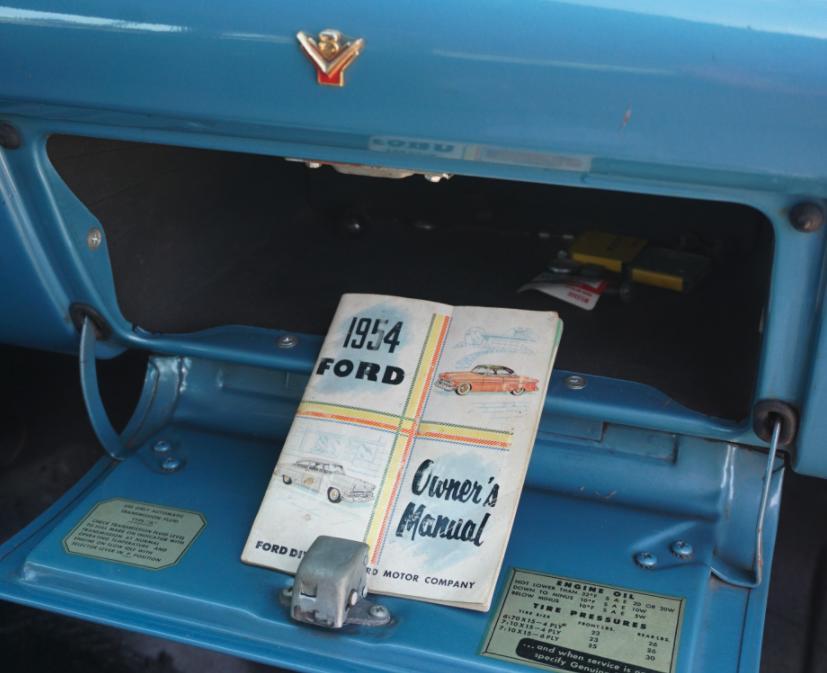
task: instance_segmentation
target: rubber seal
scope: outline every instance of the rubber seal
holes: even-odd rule
[[[790,404],[780,400],[766,399],[756,403],[753,412],[753,430],[760,439],[766,442],[770,442],[775,421],[780,419],[782,423],[779,441],[779,446],[786,446],[792,443],[797,433],[799,417],[798,411]]]
[[[98,340],[106,340],[110,337],[112,332],[107,322],[97,310],[88,305],[81,303],[72,303],[69,308],[69,315],[72,322],[79,333],[82,329],[84,320],[87,316],[91,321],[95,329]]]

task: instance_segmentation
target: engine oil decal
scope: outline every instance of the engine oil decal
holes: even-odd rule
[[[685,599],[512,568],[479,654],[559,673],[674,673]]]
[[[112,499],[97,503],[63,540],[64,550],[68,553],[100,560],[126,564],[153,570],[157,570],[176,565],[191,546],[206,525],[206,520],[201,513],[126,499]]]

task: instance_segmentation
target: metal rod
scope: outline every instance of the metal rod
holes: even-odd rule
[[[712,573],[723,581],[737,587],[751,589],[760,586],[763,580],[763,535],[767,508],[774,467],[780,438],[782,430],[782,418],[776,418],[773,428],[763,481],[763,487],[759,506],[755,537],[755,551],[751,578],[747,579],[735,577],[728,572],[713,568]]]
[[[762,495],[759,507],[758,520],[756,531],[756,547],[754,565],[755,586],[759,586],[762,582],[763,570],[763,533],[770,488],[775,460],[782,428],[782,421],[778,418],[774,424],[770,444],[764,479]]]

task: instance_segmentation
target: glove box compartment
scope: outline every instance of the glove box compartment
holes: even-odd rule
[[[397,180],[352,175],[283,158],[68,136],[50,137],[43,169],[65,228],[82,244],[86,267],[97,286],[96,329],[86,329],[80,367],[94,427],[110,454],[40,517],[0,547],[0,595],[19,602],[132,628],[300,670],[516,670],[513,664],[479,655],[496,607],[484,614],[388,597],[391,625],[330,634],[293,623],[276,598],[288,577],[240,563],[239,555],[338,297],[345,292],[387,293],[456,303],[558,310],[566,330],[504,566],[521,568],[622,593],[642,592],[675,599],[674,632],[667,645],[647,641],[657,662],[628,670],[672,672],[756,670],[767,579],[758,576],[771,562],[783,462],[770,463],[769,502],[757,559],[756,538],[767,457],[751,427],[752,404],[778,383],[766,349],[785,329],[766,317],[774,260],[796,250],[765,210],[737,202],[543,184],[542,173],[525,182],[459,175],[434,183],[416,175]],[[636,284],[630,301],[605,293],[591,312],[536,292],[516,292],[591,230],[705,256],[709,269],[688,292]],[[89,557],[87,522],[108,508],[133,512],[137,506],[185,522],[184,544],[125,560],[121,549]],[[94,384],[94,353],[107,357],[130,345],[152,352],[136,413],[119,436],[112,431]]]
[[[49,140],[49,155],[59,175],[102,226],[121,314],[133,328],[152,333],[188,333],[231,324],[323,336],[342,293],[368,291],[458,304],[557,310],[565,322],[565,335],[556,368],[648,384],[686,408],[729,421],[741,421],[750,415],[758,366],[773,250],[771,223],[755,209],[734,204],[458,176],[431,184],[418,174],[399,180],[341,174],[328,165],[314,169],[280,158],[58,136]],[[548,270],[585,230],[645,238],[650,248],[666,248],[707,261],[710,269],[685,293],[636,283],[626,301],[607,292],[590,312],[535,291],[517,293],[538,274]]]

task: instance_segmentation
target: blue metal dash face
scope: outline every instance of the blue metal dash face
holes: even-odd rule
[[[724,12],[713,1],[522,1],[518,9],[500,0],[456,0],[426,12],[419,5],[398,5],[389,13],[378,0],[321,1],[308,5],[244,2],[233,5],[146,0],[139,5],[92,0],[71,8],[59,0],[11,0],[0,8],[0,39],[11,64],[0,76],[3,106],[9,114],[43,115],[58,107],[62,118],[85,122],[267,140],[387,153],[456,157],[581,171],[585,164],[604,176],[666,163],[699,177],[709,170],[770,176],[803,184],[824,180],[824,122],[818,111],[824,98],[827,12],[821,3],[809,2],[790,13],[784,3],[729,2]],[[328,26],[367,41],[363,54],[350,69],[346,87],[320,87],[294,36],[299,29],[314,34]]]
[[[184,468],[169,474],[160,469],[152,440],[131,458],[92,477],[72,503],[42,517],[42,535],[26,534],[0,548],[0,595],[8,599],[181,640],[299,670],[313,671],[374,670],[523,670],[512,664],[488,661],[476,655],[490,616],[484,614],[394,598],[383,598],[395,617],[391,627],[333,633],[291,623],[276,594],[288,581],[287,576],[240,563],[239,556],[273,466],[278,442],[231,436],[173,425],[162,436],[184,460]],[[709,574],[717,554],[735,554],[734,563],[746,563],[756,494],[739,486],[760,476],[763,456],[723,445],[688,440],[679,448],[676,463],[649,463],[653,478],[664,485],[641,502],[633,490],[623,490],[619,476],[643,464],[635,456],[598,456],[571,443],[553,442],[538,444],[503,567],[516,566],[574,578],[686,598],[676,673],[704,670],[739,672],[738,661],[757,652],[767,583],[753,591],[724,586]],[[201,512],[209,523],[177,565],[158,572],[64,553],[62,540],[95,504],[111,498],[133,499]],[[682,562],[669,555],[669,544],[676,538],[691,540],[697,552],[693,561]],[[775,478],[765,548],[771,554],[781,476]],[[662,567],[644,571],[631,560],[640,549],[657,554]],[[720,484],[736,476],[728,500],[721,497]]]

